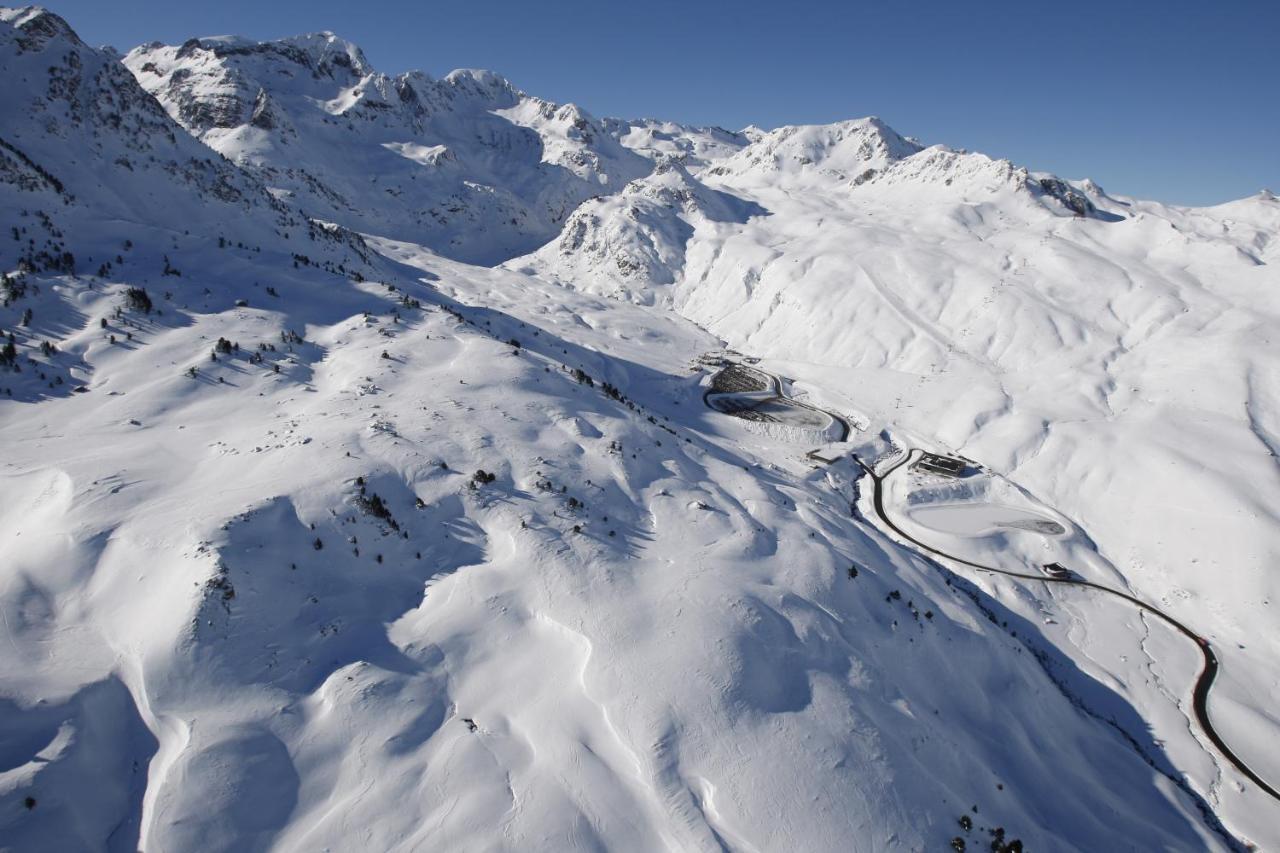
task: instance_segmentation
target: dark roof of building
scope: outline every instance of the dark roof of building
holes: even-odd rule
[[[924,453],[917,464],[927,469],[945,473],[958,474],[964,469],[966,463],[962,460],[937,454]]]

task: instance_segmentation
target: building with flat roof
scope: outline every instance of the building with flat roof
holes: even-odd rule
[[[952,457],[929,453],[924,453],[914,465],[915,469],[953,478],[961,476],[966,464],[963,460]]]
[[[1071,572],[1065,567],[1056,561],[1042,566],[1044,573],[1053,578],[1061,580],[1071,578]]]

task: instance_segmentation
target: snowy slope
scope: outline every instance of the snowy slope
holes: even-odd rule
[[[1089,181],[1074,185],[988,157],[935,147],[913,151],[886,143],[859,144],[838,170],[822,167],[836,125],[815,148],[811,128],[778,130],[697,175],[707,187],[768,211],[739,226],[711,227],[671,205],[667,221],[689,223],[684,250],[645,287],[586,250],[564,256],[566,238],[508,266],[607,294],[621,282],[636,299],[659,298],[745,352],[775,359],[785,374],[808,382],[815,397],[853,406],[993,466],[1084,524],[1090,536],[1136,592],[1203,630],[1218,642],[1231,683],[1220,688],[1223,722],[1239,741],[1250,744],[1272,779],[1280,774],[1265,745],[1280,725],[1271,700],[1280,692],[1280,640],[1274,630],[1280,533],[1280,472],[1276,468],[1280,374],[1275,254],[1280,205],[1269,192],[1216,208],[1188,209],[1110,196]],[[618,233],[615,220],[598,223],[596,233]]]
[[[889,458],[896,446],[960,444],[996,468],[953,485],[906,474],[886,486],[902,525],[977,559],[1024,563],[1048,554],[1100,582],[1158,592],[1160,577],[1111,550],[1120,533],[1150,556],[1189,532],[1133,523],[1119,531],[1089,502],[1134,486],[1121,469],[1081,471],[1135,445],[1094,446],[1090,405],[1112,405],[1107,427],[1127,437],[1164,415],[1159,454],[1187,447],[1183,406],[1241,387],[1178,384],[1187,336],[1162,339],[1156,319],[1203,324],[1201,358],[1252,360],[1247,413],[1216,418],[1223,471],[1255,458],[1244,434],[1275,437],[1268,356],[1240,331],[1268,334],[1275,308],[1261,296],[1277,218],[1271,196],[1187,212],[1077,190],[1125,221],[1077,220],[1028,172],[980,197],[930,203],[930,175],[889,177],[926,150],[868,121],[801,135],[699,131],[653,122],[601,121],[526,97],[486,72],[388,80],[369,70],[357,49],[329,35],[258,45],[223,38],[131,52],[133,73],[165,78],[164,108],[111,55],[85,47],[56,15],[26,8],[0,12],[1,148],[3,331],[14,352],[0,367],[0,643],[0,848],[18,850],[839,850],[998,849],[1235,849],[1279,844],[1277,806],[1222,759],[1189,723],[1185,701],[1198,664],[1194,645],[1112,601],[944,569],[876,524],[854,459]],[[1269,775],[1274,638],[1264,607],[1245,610],[1243,562],[1221,567],[1219,587],[1168,605],[1212,638],[1225,667],[1211,706],[1235,745]],[[412,206],[437,204],[458,185],[414,170],[441,167],[528,209],[599,186],[572,218],[593,216],[600,250],[556,241],[503,269],[468,265],[550,239],[553,215],[533,229],[389,228]],[[763,356],[786,395],[835,410],[859,428],[815,462],[809,432],[736,419],[703,405],[726,340]],[[1110,291],[1062,293],[1052,313],[1017,279],[1016,312],[972,341],[926,310],[939,292],[978,323],[967,279],[1002,251],[1038,288],[1065,288],[1079,258]],[[411,203],[357,184],[342,151],[383,179],[429,183]],[[395,105],[397,82],[434,97],[415,136]],[[1074,406],[1035,455],[1020,429]],[[1130,361],[1151,390],[1089,385]],[[638,272],[594,280],[629,251]],[[1178,518],[1224,531],[1230,521],[1208,512]],[[498,207],[471,205],[466,215],[489,227]],[[950,406],[958,376],[978,403]],[[1031,359],[1057,388],[1003,359]],[[295,76],[254,90],[264,67]],[[1126,347],[1092,369],[1110,335]],[[232,161],[184,134],[171,112]],[[879,284],[893,263],[906,293]],[[480,127],[494,145],[462,145]],[[364,238],[307,216],[359,226]],[[1035,468],[1058,453],[1057,477]],[[1155,274],[1189,263],[1171,284]]]
[[[648,304],[671,301],[660,285],[672,284],[685,263],[685,248],[697,229],[714,229],[719,223],[740,224],[765,212],[763,208],[729,194],[710,189],[692,176],[679,158],[659,161],[652,174],[627,184],[618,194],[586,202],[571,215],[558,239],[539,250],[531,259],[514,261],[508,266],[528,272],[542,272],[559,283],[612,297]]]

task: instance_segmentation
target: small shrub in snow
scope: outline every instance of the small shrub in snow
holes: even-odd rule
[[[390,510],[383,499],[377,494],[364,494],[363,478],[357,478],[362,494],[356,498],[357,505],[367,514],[386,522],[393,530],[400,531],[399,523],[394,519]]]
[[[126,305],[132,310],[146,314],[150,314],[153,309],[153,304],[151,299],[145,288],[137,287],[131,287],[126,290],[125,295]],[[105,319],[102,326],[105,327]]]

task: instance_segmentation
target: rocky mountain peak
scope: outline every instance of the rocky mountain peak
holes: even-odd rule
[[[28,51],[41,50],[53,41],[61,40],[76,46],[84,46],[78,36],[64,19],[42,7],[33,5],[16,8],[0,8],[0,20],[11,25],[18,34],[15,43],[19,51]]]

